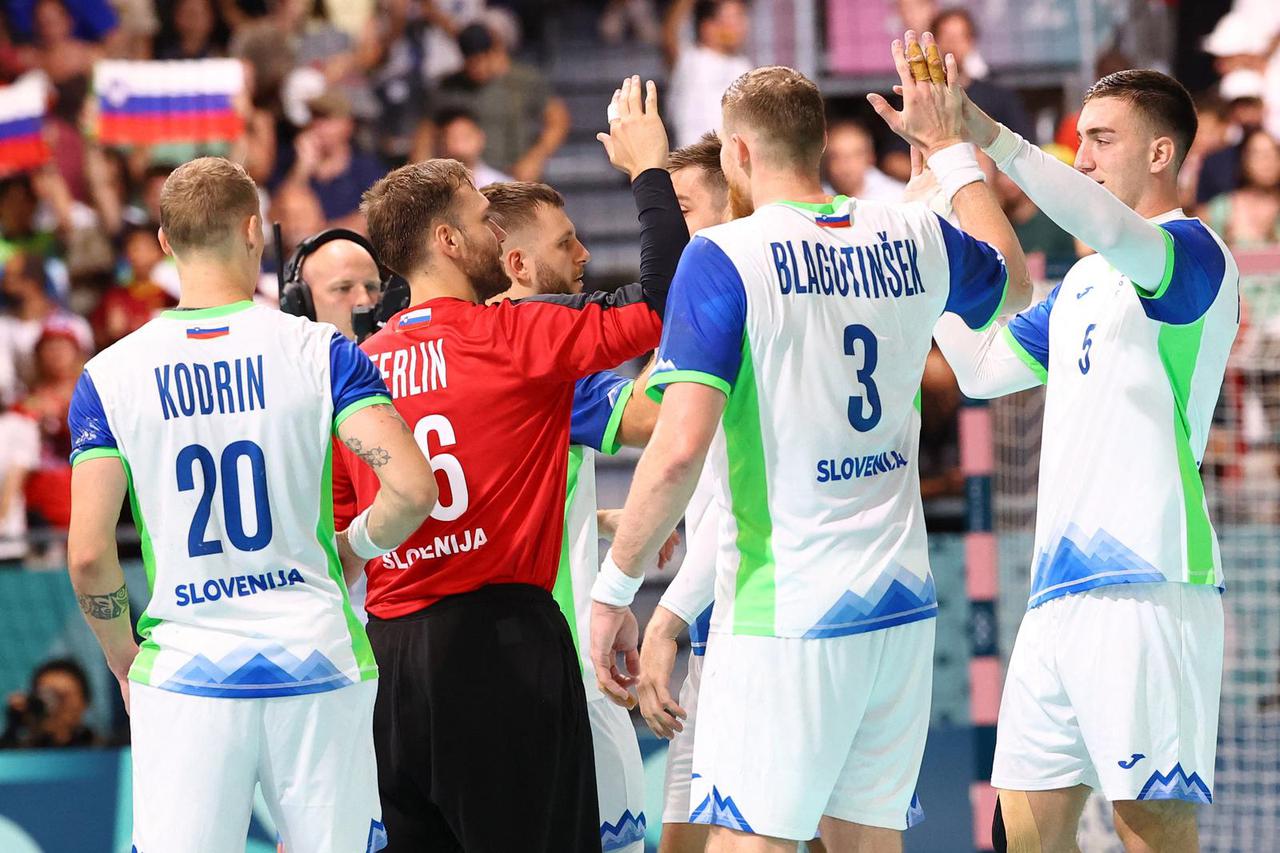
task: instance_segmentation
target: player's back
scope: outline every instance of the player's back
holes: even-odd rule
[[[365,632],[351,613],[334,542],[330,478],[332,430],[346,414],[372,402],[389,402],[370,362],[332,328],[244,302],[213,309],[167,312],[88,362],[72,411],[76,460],[119,454],[128,475],[133,509],[153,596],[138,628],[145,639],[130,679],[177,692],[230,697],[289,695],[327,690],[377,676]]]
[[[937,605],[929,572],[916,459],[920,421],[916,401],[934,323],[944,310],[956,310],[973,326],[985,325],[998,311],[1006,272],[994,251],[959,233],[919,205],[890,205],[839,199],[832,205],[771,204],[746,219],[704,230],[687,251],[675,281],[655,386],[682,379],[719,386],[729,394],[722,425],[724,439],[711,450],[723,513],[714,624],[717,630],[792,637],[825,637],[874,630],[934,615]],[[711,325],[743,331],[724,338],[707,361],[706,329]],[[690,300],[705,306],[685,312]]]

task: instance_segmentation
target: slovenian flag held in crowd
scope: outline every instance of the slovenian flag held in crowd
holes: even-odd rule
[[[50,158],[50,151],[43,136],[43,124],[47,101],[45,82],[37,77],[28,77],[8,86],[0,87],[0,175],[13,174],[31,170],[45,164]]]
[[[244,71],[240,61],[232,59],[169,61],[98,61],[94,67],[94,89],[98,110],[97,125],[99,141],[109,145],[135,145],[182,142],[203,143],[235,140],[243,132],[243,119],[234,103],[244,88]]]

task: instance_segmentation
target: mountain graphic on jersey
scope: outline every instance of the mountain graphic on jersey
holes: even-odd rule
[[[637,816],[632,814],[629,809],[623,812],[616,825],[603,821],[601,827],[601,845],[604,853],[625,848],[629,845],[644,840],[646,831],[646,819],[643,811]]]
[[[713,785],[712,790],[692,812],[690,818],[690,823],[699,824],[710,824],[748,833],[753,831],[734,802],[732,796],[722,797],[717,789]]]
[[[162,689],[194,695],[223,698],[284,696],[326,691],[350,684],[351,680],[343,674],[320,651],[313,652],[302,661],[279,645],[237,650],[215,664],[203,655],[196,655],[167,680],[159,685]]]
[[[1034,608],[1055,597],[1092,588],[1103,584],[1163,582],[1167,579],[1161,572],[1102,528],[1088,538],[1075,524],[1069,524],[1050,550],[1041,553],[1036,561],[1033,582],[1028,609]]]
[[[827,638],[877,630],[933,617],[937,612],[937,602],[934,581],[930,575],[922,579],[901,566],[895,564],[889,566],[877,576],[871,588],[862,596],[847,590],[819,621],[803,635],[807,639]]]
[[[1156,771],[1148,780],[1138,795],[1137,800],[1180,800],[1206,804],[1212,804],[1212,793],[1196,772],[1187,774],[1178,762],[1167,775]]]

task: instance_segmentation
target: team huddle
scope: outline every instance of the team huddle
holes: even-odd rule
[[[461,163],[435,159],[395,169],[365,193],[362,209],[377,262],[408,283],[407,303],[358,346],[348,329],[254,304],[264,242],[254,181],[226,159],[195,159],[169,176],[161,198],[161,242],[180,270],[181,303],[89,362],[71,404],[73,495],[69,558],[73,585],[131,712],[136,853],[242,851],[258,784],[286,851],[640,852],[651,821],[631,708],[669,745],[661,851],[901,851],[903,831],[925,816],[916,788],[928,733],[937,596],[930,569],[917,466],[922,372],[935,339],[969,397],[992,397],[1047,386],[1031,594],[1006,675],[991,784],[1000,791],[991,831],[997,851],[1071,851],[1086,796],[1095,789],[1113,802],[1117,830],[1128,851],[1197,851],[1195,806],[1211,803],[1223,650],[1223,569],[1198,470],[1239,318],[1239,271],[1218,236],[1177,206],[1177,174],[1197,128],[1190,96],[1157,71],[1122,71],[1099,80],[1085,97],[1075,169],[1056,161],[976,108],[928,33],[893,42],[903,109],[872,94],[872,107],[912,147],[916,173],[901,204],[829,195],[819,174],[827,127],[818,87],[788,67],[755,68],[723,93],[721,126],[694,145],[670,152],[654,85],[626,79],[609,105],[608,159],[629,177],[641,227],[640,281],[605,294],[581,292],[588,255],[554,188],[527,182],[476,187]],[[979,149],[1061,227],[1093,250],[1035,305],[1023,249],[982,172]],[[140,533],[151,598],[134,631],[114,534],[126,496]],[[623,509],[597,507],[594,460],[625,445],[644,447]],[[641,638],[630,606],[648,568],[669,561],[684,518],[687,553]],[[688,630],[692,649],[686,682],[672,694],[678,637]],[[657,350],[636,381],[614,369]]]

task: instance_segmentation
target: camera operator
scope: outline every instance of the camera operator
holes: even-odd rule
[[[88,680],[83,668],[72,659],[56,659],[45,662],[33,674],[29,693],[13,693],[8,699],[5,731],[0,737],[0,748],[34,748],[94,746],[98,738],[83,722],[91,698]]]

